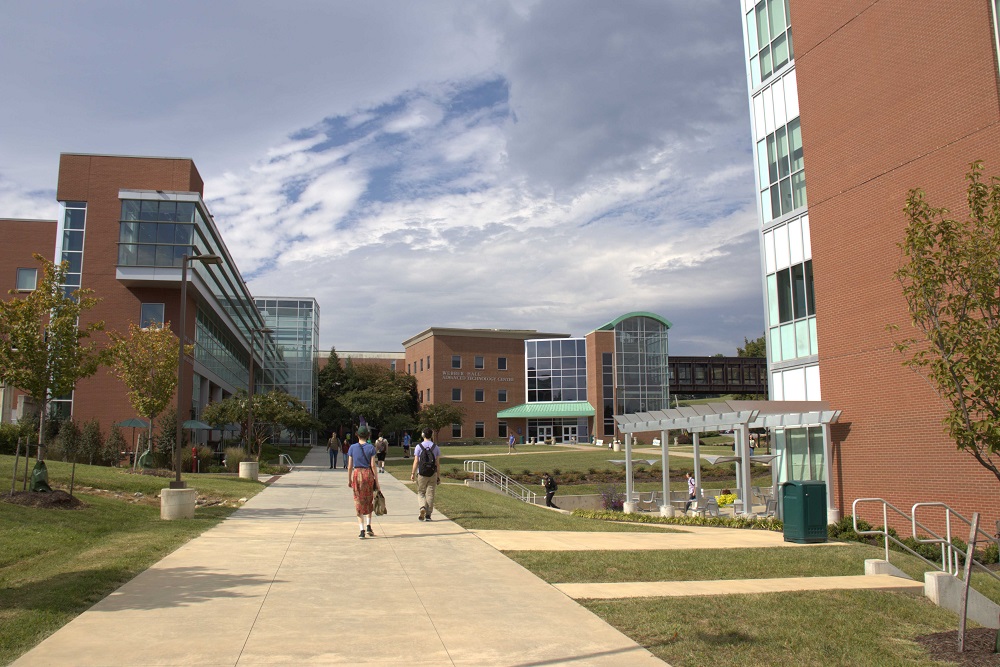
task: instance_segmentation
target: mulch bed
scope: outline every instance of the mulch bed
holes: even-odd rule
[[[67,492],[60,490],[49,492],[16,491],[12,494],[8,492],[0,495],[0,499],[6,502],[22,506],[46,509],[63,509],[70,510],[83,508],[87,505],[75,497],[71,497]]]
[[[957,630],[943,632],[917,637],[915,640],[926,649],[930,657],[935,660],[945,661],[968,667],[995,667],[1000,664],[1000,654],[993,652],[997,634],[997,630],[988,628],[976,628],[966,630],[965,641],[965,649],[964,653],[958,653],[958,635]]]

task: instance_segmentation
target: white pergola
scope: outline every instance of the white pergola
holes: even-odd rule
[[[664,499],[661,512],[670,506],[668,435],[670,430],[686,430],[693,434],[695,482],[699,499],[701,495],[699,433],[729,428],[733,428],[735,441],[735,456],[704,457],[712,463],[732,461],[737,463],[737,494],[745,513],[751,511],[751,467],[743,462],[771,460],[774,456],[751,456],[749,444],[749,429],[754,428],[777,429],[788,428],[822,427],[824,459],[824,479],[826,483],[828,511],[834,509],[832,486],[830,482],[830,440],[829,425],[838,421],[841,411],[830,409],[828,403],[821,401],[722,401],[659,411],[644,412],[614,416],[620,431],[625,434],[626,495],[629,505],[625,511],[634,511],[634,481],[632,463],[632,442],[634,433],[660,431]],[[772,471],[772,480],[777,479]]]

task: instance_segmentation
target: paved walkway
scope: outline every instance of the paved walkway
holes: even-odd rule
[[[316,447],[301,466],[256,496],[226,521],[178,549],[65,626],[15,663],[18,667],[43,665],[106,666],[206,666],[366,664],[371,665],[660,665],[664,663],[562,593],[507,558],[480,538],[437,514],[433,523],[417,522],[415,493],[387,474],[381,481],[390,513],[374,522],[378,538],[359,540],[345,470],[329,470],[325,450]]]

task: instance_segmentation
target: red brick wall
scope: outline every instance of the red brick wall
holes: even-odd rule
[[[101,300],[100,304],[82,319],[86,322],[103,319],[106,329],[126,333],[130,323],[138,322],[141,304],[145,302],[165,303],[165,319],[177,326],[179,315],[179,289],[175,286],[163,288],[125,286],[116,279],[117,249],[120,213],[119,190],[126,189],[202,192],[203,183],[192,161],[187,159],[141,158],[62,154],[56,197],[61,201],[87,201],[87,212],[82,281],[82,287],[93,289]],[[81,423],[97,416],[106,432],[113,423],[136,415],[126,396],[124,385],[105,368],[94,376],[78,383],[74,399],[74,418]],[[195,307],[190,291],[185,323],[188,339],[193,340],[195,328]],[[190,387],[191,369],[189,365],[186,370],[186,385]]]
[[[959,219],[965,217],[965,174],[971,161],[985,159],[988,174],[1000,174],[1000,116],[994,41],[988,3],[978,0],[957,0],[947,3],[917,3],[895,0],[872,2],[822,3],[791,0],[814,267],[822,397],[844,413],[834,430],[833,481],[836,502],[846,516],[855,497],[883,497],[904,510],[921,501],[944,501],[966,516],[979,510],[990,528],[1000,517],[997,480],[967,454],[958,452],[940,424],[945,410],[926,380],[900,365],[901,356],[892,349],[893,340],[913,334],[900,288],[892,275],[903,259],[897,246],[906,224],[902,210],[909,188],[922,187],[933,205],[949,207]],[[885,331],[890,323],[901,327],[895,335]]]

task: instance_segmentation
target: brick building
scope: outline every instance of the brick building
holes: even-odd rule
[[[0,233],[4,239],[0,253],[1,288],[8,289],[29,278],[25,269],[38,268],[31,256],[34,251],[51,260],[70,263],[66,288],[89,287],[102,301],[84,316],[87,320],[104,320],[107,329],[126,333],[129,323],[169,322],[176,330],[180,308],[185,308],[185,339],[194,344],[194,362],[185,366],[179,389],[188,408],[182,416],[186,419],[199,416],[204,406],[248,387],[252,330],[267,327],[203,199],[203,181],[191,159],[65,154],[61,155],[57,191],[60,212],[56,221],[0,220]],[[84,421],[97,417],[106,431],[112,423],[135,416],[124,387],[105,367],[93,377],[80,380],[73,395],[53,402],[56,415]],[[255,387],[280,386],[287,375],[273,334],[256,334]],[[217,254],[223,261],[218,265],[189,262],[187,302],[180,304],[181,261],[184,255]],[[4,404],[4,419],[10,419],[12,407]],[[219,432],[200,436],[204,439],[219,439]]]
[[[1000,97],[998,93],[997,3],[986,0],[957,0],[947,3],[914,3],[901,0],[819,3],[802,0],[741,0],[759,201],[771,398],[788,400],[821,399],[843,412],[839,423],[831,429],[831,461],[807,437],[798,452],[776,432],[776,446],[808,463],[801,478],[829,479],[831,513],[851,514],[855,498],[881,497],[906,510],[916,502],[943,501],[967,517],[978,510],[989,525],[1000,518],[996,478],[955,445],[943,431],[944,406],[926,381],[903,366],[887,324],[912,331],[900,285],[892,276],[903,260],[898,247],[906,225],[903,210],[909,188],[922,188],[933,205],[947,207],[960,220],[966,215],[964,176],[973,160],[985,160],[987,174],[1000,174]]]
[[[616,437],[614,414],[666,408],[669,401],[669,374],[667,364],[667,332],[671,323],[652,313],[628,313],[580,338],[560,333],[544,333],[533,330],[430,328],[404,341],[406,371],[417,378],[418,400],[422,403],[448,403],[464,409],[465,421],[438,435],[441,441],[485,439],[502,441],[512,434],[520,441],[553,439],[557,442],[573,442]]]

